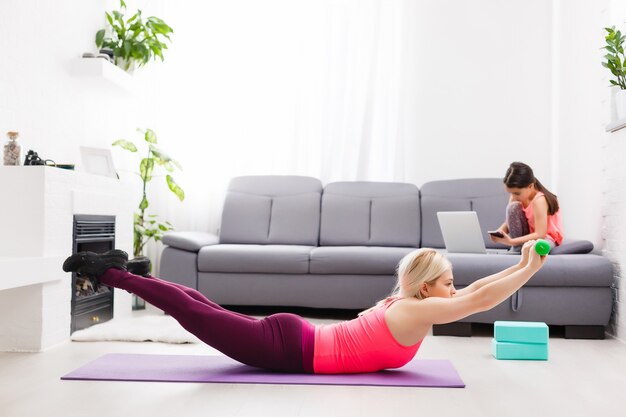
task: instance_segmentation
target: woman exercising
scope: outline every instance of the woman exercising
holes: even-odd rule
[[[397,272],[397,284],[393,294],[351,320],[329,325],[314,325],[297,315],[288,313],[275,314],[259,319],[224,309],[193,289],[153,277],[133,274],[147,272],[146,260],[129,260],[125,251],[114,250],[99,255],[92,252],[80,252],[67,258],[62,269],[93,277],[107,285],[129,291],[174,317],[184,328],[209,345],[235,360],[250,366],[284,372],[329,374],[371,372],[403,366],[413,358],[432,325],[454,322],[472,314],[488,310],[498,305],[525,284],[542,266],[546,258],[531,249],[535,241],[528,241],[523,245],[520,263],[496,274],[483,278],[460,290],[455,290],[451,265],[443,255],[432,249],[424,248],[411,252],[400,261]]]
[[[561,214],[557,197],[543,186],[535,176],[531,167],[521,162],[512,162],[507,170],[503,181],[510,198],[506,213],[506,220],[498,229],[499,235],[490,234],[491,240],[500,243],[519,249],[523,243],[530,240],[543,239],[547,240],[552,248],[561,244],[563,239],[562,230]]]

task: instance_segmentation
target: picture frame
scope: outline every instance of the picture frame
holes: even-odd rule
[[[82,171],[92,174],[105,176],[118,179],[118,176],[114,166],[111,152],[109,149],[101,148],[87,147],[81,146],[80,148],[82,163]]]

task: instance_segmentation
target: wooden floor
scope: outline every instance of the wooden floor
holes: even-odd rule
[[[484,335],[465,338],[442,336],[427,337],[418,355],[422,358],[451,360],[468,387],[463,389],[271,385],[61,381],[60,376],[106,353],[187,354],[219,354],[205,345],[172,345],[157,343],[89,342],[68,342],[41,353],[0,353],[0,417],[7,417],[88,417],[150,416],[155,417],[227,416],[284,417],[308,416],[339,417],[364,416],[468,417],[589,416],[609,417],[626,415],[626,345],[614,339],[598,340],[567,340],[557,336],[550,339],[550,360],[546,362],[534,361],[497,361],[490,355],[490,336]],[[331,321],[313,317],[312,321]]]

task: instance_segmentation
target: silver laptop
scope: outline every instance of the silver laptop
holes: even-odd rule
[[[472,211],[456,211],[452,212],[438,212],[437,216],[447,252],[452,253],[495,253],[499,254],[506,253],[506,250],[492,249],[486,249],[483,235],[476,212]]]

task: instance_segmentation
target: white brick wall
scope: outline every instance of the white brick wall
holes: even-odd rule
[[[626,341],[626,289],[621,277],[626,270],[626,128],[616,132],[608,134],[608,138],[605,148],[605,158],[603,199],[602,210],[603,224],[602,228],[603,254],[611,260],[615,268],[614,295],[615,301],[613,315],[610,325],[609,332],[622,341]]]
[[[0,207],[0,218],[7,220],[3,224],[3,237],[0,241],[0,351],[38,351],[67,340],[70,335],[70,307],[72,290],[70,275],[61,271],[61,262],[72,250],[73,214],[103,214],[116,216],[116,247],[131,252],[134,203],[129,185],[113,179],[47,167],[0,167],[0,182],[3,186],[3,201]],[[131,315],[131,296],[124,291],[114,291],[114,317],[124,317]],[[23,268],[27,261],[29,268]]]

